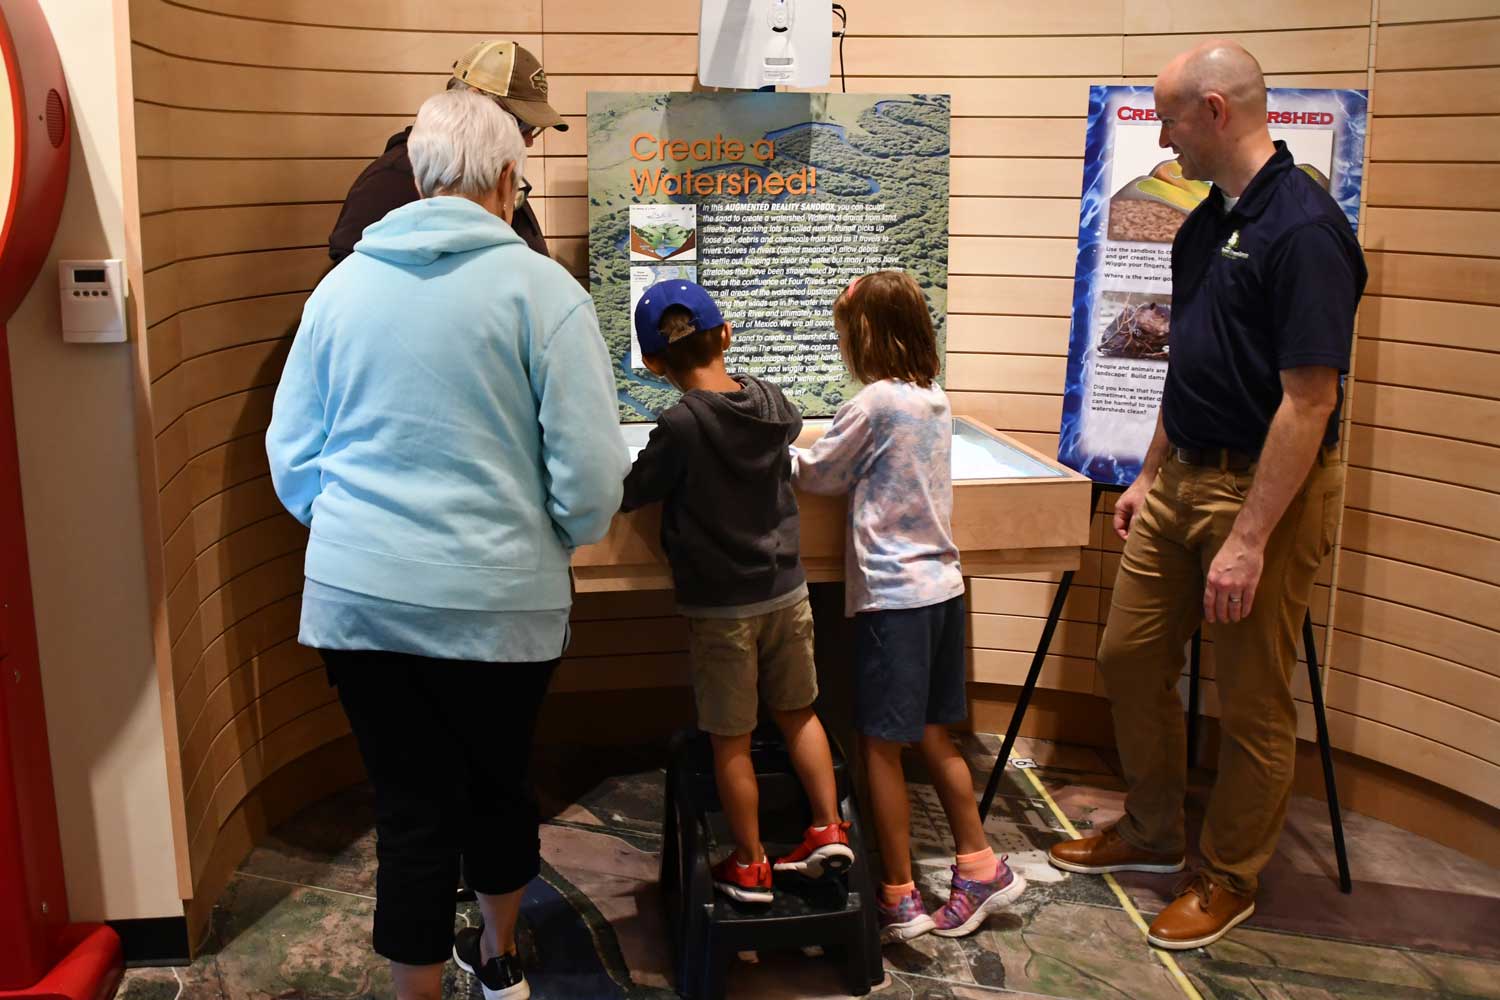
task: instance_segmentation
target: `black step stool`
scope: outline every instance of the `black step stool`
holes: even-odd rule
[[[845,758],[830,734],[842,818],[850,822],[849,836],[855,859],[850,871],[815,882],[794,874],[776,876],[776,899],[770,906],[738,903],[715,891],[710,872],[711,863],[732,849],[716,788],[711,747],[707,735],[693,730],[675,737],[667,777],[660,882],[672,944],[678,993],[690,1000],[722,1000],[729,964],[738,952],[821,946],[827,956],[843,964],[846,987],[852,996],[862,996],[884,979],[873,883]],[[810,809],[779,732],[764,726],[753,735],[751,757],[759,780],[761,832],[770,861],[799,843],[810,820]]]

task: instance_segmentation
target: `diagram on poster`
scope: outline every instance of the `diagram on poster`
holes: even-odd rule
[[[727,368],[771,379],[806,416],[827,416],[860,388],[843,364],[832,322],[832,301],[852,278],[882,268],[904,268],[922,286],[943,354],[947,313],[949,98],[941,95],[800,94],[761,92],[709,93],[591,93],[589,99],[590,288],[614,365],[622,421],[649,421],[679,397],[676,390],[642,366],[633,330],[633,307],[646,287],[671,275],[694,277],[711,293],[734,330]]]
[[[664,281],[679,280],[698,281],[698,270],[697,266],[679,265],[661,265],[656,267],[638,266],[630,267],[630,315],[633,316],[637,305],[649,288]],[[638,372],[646,370],[642,360],[638,341],[633,335],[630,339],[630,360],[631,368]]]
[[[1170,355],[1172,241],[1185,219],[1210,194],[1210,183],[1184,177],[1178,161],[1159,145],[1160,133],[1151,87],[1094,85],[1091,90],[1068,363],[1058,455],[1060,461],[1102,483],[1125,486],[1135,479],[1153,434]],[[1367,106],[1365,91],[1345,90],[1272,89],[1268,93],[1268,127],[1272,139],[1285,142],[1299,169],[1331,193],[1353,225],[1357,225]]]
[[[640,204],[630,206],[629,215],[630,237],[630,260],[635,261],[695,261],[697,257],[697,207],[691,204]]]

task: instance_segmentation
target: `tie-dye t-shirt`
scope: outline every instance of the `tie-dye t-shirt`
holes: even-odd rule
[[[934,606],[963,593],[964,584],[951,528],[952,502],[951,462],[952,416],[946,393],[936,385],[924,389],[905,381],[884,380],[870,384],[839,408],[826,435],[811,448],[799,453],[793,469],[796,486],[814,494],[851,494],[846,557],[846,613]]]

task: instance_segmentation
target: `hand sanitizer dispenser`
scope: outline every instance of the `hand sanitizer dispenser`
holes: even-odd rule
[[[126,341],[125,288],[123,262],[118,259],[103,260],[63,260],[59,262],[59,280],[63,341],[77,343],[98,343],[121,342]]]
[[[821,87],[829,82],[831,68],[832,0],[700,0],[699,79],[704,86],[750,89],[781,85],[805,88]]]

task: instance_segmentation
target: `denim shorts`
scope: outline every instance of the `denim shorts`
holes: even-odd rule
[[[854,616],[854,651],[856,687],[856,729],[864,736],[895,742],[911,743],[921,740],[926,724],[949,725],[963,721],[968,715],[965,660],[965,606],[962,594],[940,604],[912,609],[867,611]]]

